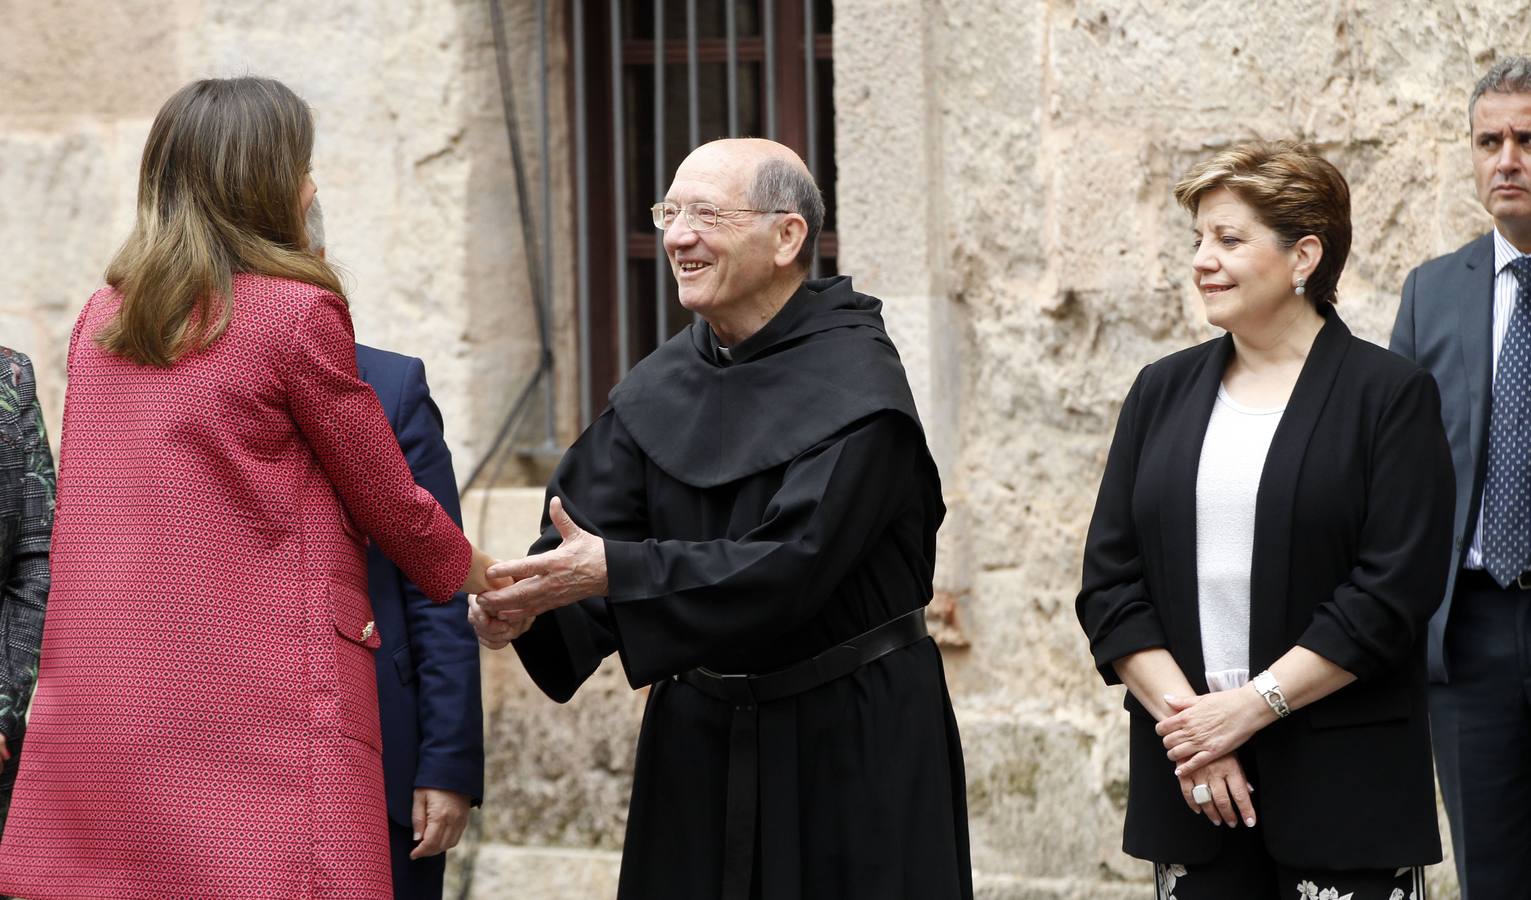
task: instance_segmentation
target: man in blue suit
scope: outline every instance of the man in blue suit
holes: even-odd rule
[[[396,900],[441,900],[446,850],[457,844],[467,823],[468,809],[482,798],[484,757],[478,641],[467,619],[467,598],[460,593],[444,604],[432,603],[373,543],[368,552],[369,588],[374,617],[382,643],[376,654],[386,792]],[[358,374],[375,389],[417,483],[428,490],[460,526],[461,514],[450,453],[444,441],[442,416],[430,396],[422,360],[357,344]],[[308,223],[310,250],[323,255],[322,215],[317,201],[312,205]]]

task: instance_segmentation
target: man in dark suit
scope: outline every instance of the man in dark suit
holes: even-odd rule
[[[17,769],[27,706],[35,683],[46,601],[49,591],[49,548],[54,507],[55,472],[36,394],[33,369],[27,356],[0,346],[0,830],[6,818]]]
[[[1407,277],[1390,347],[1431,370],[1441,389],[1443,420],[1452,449],[1456,477],[1455,542],[1447,590],[1429,630],[1432,736],[1465,900],[1515,900],[1531,894],[1531,712],[1531,488],[1531,255],[1531,123],[1531,59],[1511,56],[1494,66],[1478,83],[1468,104],[1476,192],[1495,224],[1492,231],[1448,255],[1419,266]]]
[[[459,594],[443,605],[430,601],[373,543],[368,550],[369,593],[381,644],[376,654],[386,792],[396,900],[441,900],[446,850],[457,844],[467,823],[468,809],[482,797],[484,756],[478,642],[467,618],[467,595]],[[418,484],[428,490],[460,526],[461,514],[450,453],[444,441],[442,416],[430,396],[422,360],[357,344],[358,373],[376,392]],[[310,250],[323,254],[323,216],[317,199],[311,206],[308,222]]]

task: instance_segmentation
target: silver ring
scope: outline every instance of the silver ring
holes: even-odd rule
[[[1193,801],[1200,805],[1210,804],[1213,800],[1213,796],[1208,784],[1198,784],[1193,786],[1192,795]]]

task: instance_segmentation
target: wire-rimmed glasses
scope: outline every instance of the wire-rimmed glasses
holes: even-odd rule
[[[717,226],[720,215],[739,213],[768,214],[780,214],[792,212],[787,210],[762,210],[746,208],[720,208],[713,203],[700,201],[681,205],[663,201],[652,205],[651,212],[654,226],[661,230],[667,230],[673,224],[677,217],[683,214],[687,224],[693,231],[704,231]]]

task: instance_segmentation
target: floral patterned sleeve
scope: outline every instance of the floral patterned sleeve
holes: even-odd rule
[[[0,734],[11,740],[20,734],[24,724],[24,713],[35,683],[45,608],[49,587],[49,550],[55,499],[55,470],[36,393],[32,365],[25,355],[0,347],[0,643],[4,654],[0,661]]]

